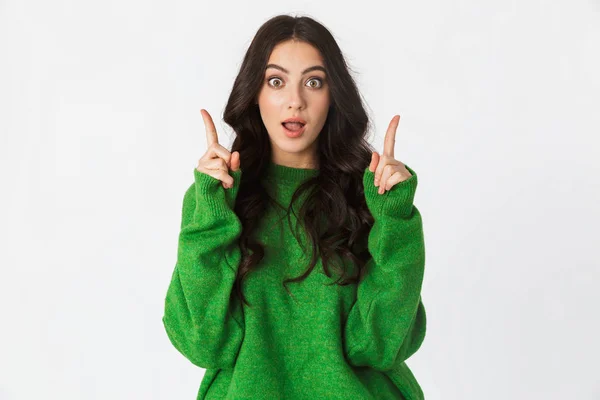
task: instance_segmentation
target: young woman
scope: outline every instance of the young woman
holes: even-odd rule
[[[246,54],[224,111],[224,120],[236,133],[231,152],[220,145],[211,115],[201,109],[209,147],[194,170],[194,181],[184,195],[177,261],[166,296],[163,323],[172,345],[195,365],[206,369],[197,399],[424,399],[423,392],[405,361],[419,349],[425,337],[426,315],[421,298],[425,253],[421,215],[413,202],[418,180],[414,170],[394,157],[394,144],[399,115],[391,119],[382,154],[372,150],[365,138],[370,125],[358,90],[340,50],[329,30],[311,18],[282,15],[270,19],[259,29]]]

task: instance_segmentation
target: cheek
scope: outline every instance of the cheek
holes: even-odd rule
[[[260,99],[259,102],[259,110],[261,118],[263,122],[267,127],[271,126],[274,122],[276,118],[276,113],[275,111],[276,107],[267,99]]]
[[[282,103],[280,99],[274,96],[267,96],[259,100],[259,105],[262,113],[263,113],[266,120],[271,121],[271,120],[279,123],[281,108]]]
[[[318,120],[320,125],[324,124],[327,118],[329,110],[329,104],[325,102],[321,104],[320,104],[317,112],[316,115],[318,115]]]
[[[328,96],[324,96],[324,97],[319,98],[317,102],[314,104],[316,105],[321,119],[325,120],[327,116],[330,104],[329,98]]]

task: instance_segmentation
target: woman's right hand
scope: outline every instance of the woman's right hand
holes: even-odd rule
[[[199,160],[196,169],[200,172],[207,174],[221,181],[224,188],[232,188],[234,180],[229,174],[229,169],[236,172],[240,167],[240,163],[239,152],[235,152],[231,153],[225,148],[218,143],[218,136],[212,119],[210,115],[205,109],[200,109],[203,118],[205,126],[207,138],[207,151]]]

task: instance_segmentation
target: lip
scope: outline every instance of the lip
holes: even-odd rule
[[[301,118],[297,117],[291,117],[293,118],[289,118],[281,122],[283,123],[292,122],[296,122],[301,123],[305,125],[306,125],[306,121]]]
[[[306,128],[306,123],[300,130],[296,131],[291,131],[287,129],[283,123],[281,125],[286,135],[287,136],[291,138],[296,138],[302,135],[304,132]]]

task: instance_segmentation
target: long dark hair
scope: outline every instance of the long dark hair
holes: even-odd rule
[[[362,280],[368,254],[365,237],[373,224],[373,218],[364,201],[363,180],[364,171],[370,163],[373,149],[366,139],[371,124],[355,82],[340,49],[331,33],[320,23],[307,16],[278,15],[270,19],[259,28],[246,53],[225,108],[223,119],[236,133],[230,152],[238,151],[243,172],[235,208],[243,227],[239,242],[242,255],[235,284],[237,294],[244,303],[249,304],[242,292],[242,281],[258,264],[264,256],[264,247],[251,237],[271,200],[261,182],[271,159],[271,145],[256,102],[259,92],[264,81],[264,71],[274,46],[288,40],[302,41],[315,47],[323,58],[330,90],[330,107],[326,121],[318,137],[318,156],[319,173],[301,184],[293,195],[287,212],[288,218],[294,202],[305,192],[309,194],[300,209],[298,219],[312,243],[312,255],[309,267],[301,276],[284,280],[282,285],[289,292],[286,283],[302,281],[313,271],[320,254],[325,274],[331,278],[331,267],[340,275],[334,283],[345,285]],[[334,255],[352,260],[354,273],[348,277],[348,270],[332,262]]]

